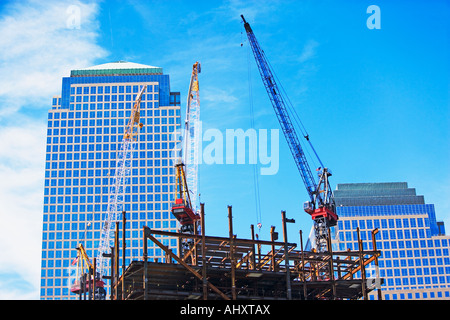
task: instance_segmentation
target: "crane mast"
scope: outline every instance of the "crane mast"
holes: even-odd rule
[[[195,62],[193,66],[190,82],[187,103],[187,107],[185,123],[184,138],[183,161],[186,167],[186,180],[191,199],[192,208],[196,213],[198,210],[198,173],[199,151],[198,153],[200,137],[200,107],[199,86],[198,75],[201,71],[201,67],[199,62]]]
[[[113,223],[119,220],[120,214],[123,210],[123,206],[125,189],[130,177],[133,154],[139,131],[144,125],[140,122],[140,103],[144,92],[147,86],[145,84],[141,89],[137,96],[125,129],[119,152],[112,184],[109,191],[107,211],[105,220],[104,220],[101,232],[101,237],[97,254],[97,269],[102,280],[107,268],[108,260],[104,255],[108,252],[113,245],[114,231],[112,227]]]
[[[193,66],[190,82],[187,103],[185,126],[183,138],[182,157],[175,166],[176,172],[175,200],[171,208],[172,213],[180,223],[180,233],[195,234],[196,230],[196,224],[200,217],[198,210],[198,159],[200,132],[200,125],[199,121],[200,113],[199,85],[198,80],[198,75],[201,71],[199,62],[195,62]],[[185,249],[189,249],[190,244],[188,240],[183,245]]]
[[[309,196],[310,200],[304,203],[304,210],[311,215],[314,222],[316,249],[321,253],[327,249],[328,227],[336,225],[338,218],[335,212],[335,205],[328,179],[331,173],[328,169],[324,167],[321,161],[322,167],[317,168],[318,182],[316,182],[308,163],[295,128],[290,117],[287,103],[289,100],[284,95],[284,91],[280,90],[271,67],[252,30],[249,24],[245,19],[243,15],[241,15],[249,42],[258,67],[259,72],[268,95],[293,157]],[[305,137],[316,155],[317,155],[310,141],[308,134]]]

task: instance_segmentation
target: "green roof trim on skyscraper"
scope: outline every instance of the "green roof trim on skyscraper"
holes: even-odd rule
[[[107,63],[86,68],[73,70],[71,72],[71,77],[88,76],[97,76],[120,75],[142,75],[159,74],[163,74],[163,69],[159,67],[151,66],[123,61],[116,61],[118,62]]]

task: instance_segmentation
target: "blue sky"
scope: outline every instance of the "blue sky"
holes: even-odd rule
[[[192,63],[201,61],[200,92],[202,129],[249,129],[253,120],[255,129],[279,129],[279,125],[261,81],[239,15],[245,16],[306,128],[321,159],[333,172],[331,184],[358,182],[386,182],[405,181],[429,202],[435,204],[437,218],[450,228],[449,145],[449,51],[448,1],[440,1],[138,1],[3,1],[0,6],[0,177],[1,226],[0,231],[0,299],[38,299],[39,293],[40,260],[46,119],[52,96],[60,93],[62,76],[69,76],[70,70],[118,60],[122,60],[161,67],[171,78],[171,91],[181,91],[184,110]],[[253,165],[247,164],[202,164],[200,168],[201,201],[205,202],[207,234],[227,235],[227,205],[233,206],[235,232],[240,237],[250,237],[250,225],[258,222],[255,206]],[[301,208],[308,195],[280,130],[279,143],[279,170],[277,174],[258,177],[261,202],[261,238],[268,239],[271,224],[281,233],[281,209],[297,222],[290,227],[289,240],[298,243],[298,229],[308,234],[313,222]],[[370,15],[365,11],[372,3],[380,7],[381,29],[368,29],[366,23]],[[80,13],[79,28],[73,28],[70,6],[78,8]],[[250,110],[251,100],[255,111],[252,119]]]

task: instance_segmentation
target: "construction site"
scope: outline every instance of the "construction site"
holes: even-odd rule
[[[142,231],[144,255],[141,260],[134,260],[126,267],[118,251],[125,252],[124,241],[119,240],[119,223],[116,223],[114,243],[109,256],[111,276],[103,278],[111,281],[111,300],[254,300],[323,300],[366,299],[371,291],[378,290],[378,296],[381,300],[381,291],[373,285],[381,280],[366,277],[366,266],[372,263],[378,266],[378,258],[381,252],[377,249],[375,237],[377,229],[372,231],[372,246],[375,250],[363,250],[363,240],[358,239],[359,251],[333,251],[330,240],[326,251],[322,252],[303,250],[302,231],[299,231],[300,246],[287,240],[287,226],[290,220],[285,217],[285,212],[280,212],[283,226],[282,239],[272,226],[270,233],[271,241],[267,241],[255,239],[254,226],[250,225],[251,239],[236,238],[233,232],[232,206],[228,206],[229,237],[208,236],[204,234],[184,234],[151,229],[144,227]],[[150,241],[163,250],[166,258],[162,261],[147,258],[147,248]],[[92,293],[97,291],[98,283],[91,282],[85,278],[86,291],[77,291],[81,299],[96,299]],[[179,256],[158,240],[160,236],[177,238]],[[204,204],[201,204],[201,230],[205,230]],[[124,228],[122,234],[126,233]]]
[[[172,214],[179,222],[179,232],[169,232],[144,226],[142,230],[143,257],[125,265],[126,227],[126,215],[119,203],[130,171],[132,154],[137,135],[142,125],[139,120],[139,105],[145,86],[140,91],[125,130],[113,185],[110,190],[107,218],[103,226],[98,256],[91,262],[82,245],[78,247],[78,269],[77,280],[70,291],[85,300],[105,300],[109,289],[109,298],[113,300],[350,300],[367,299],[370,292],[377,290],[378,299],[382,298],[380,286],[374,285],[384,282],[379,277],[373,278],[366,277],[366,269],[369,265],[378,269],[378,257],[382,254],[377,248],[376,240],[377,228],[371,231],[370,246],[364,246],[357,228],[358,250],[334,251],[329,229],[337,224],[338,218],[329,181],[331,172],[322,162],[313,148],[308,134],[301,132],[321,165],[313,176],[294,126],[296,114],[288,103],[289,99],[279,87],[263,51],[260,47],[248,22],[241,16],[263,82],[309,197],[303,206],[304,211],[311,216],[313,223],[314,245],[307,251],[299,229],[299,239],[288,239],[287,225],[296,221],[286,218],[286,212],[281,211],[282,230],[278,233],[273,226],[270,230],[270,240],[260,240],[251,224],[248,238],[237,238],[233,231],[233,217],[232,206],[228,206],[228,230],[229,237],[209,236],[205,216],[205,204],[197,201],[198,132],[196,128],[200,110],[198,76],[201,70],[198,61],[193,66],[188,96],[182,154],[175,167],[176,175],[176,191],[171,209]],[[148,255],[148,243],[162,250],[165,258],[159,260]],[[177,240],[178,249],[174,250],[163,244],[161,237]],[[119,221],[123,223],[119,231]],[[363,250],[369,247],[373,250]]]
[[[153,300],[164,299],[177,300],[194,299],[247,300],[253,299],[262,300],[318,300],[367,299],[368,293],[375,289],[371,284],[375,279],[365,278],[365,267],[373,261],[377,266],[377,258],[380,254],[379,250],[363,251],[363,243],[359,239],[359,251],[332,252],[330,243],[326,252],[304,251],[300,233],[300,247],[293,243],[287,241],[286,229],[289,220],[282,211],[283,234],[281,241],[273,226],[270,231],[271,241],[266,241],[255,239],[254,229],[251,225],[252,239],[237,238],[233,233],[232,207],[228,206],[229,228],[230,237],[207,236],[203,233],[190,235],[154,230],[144,227],[143,232],[144,255],[142,260],[134,261],[120,272],[120,259],[118,255],[111,258],[112,273],[111,299],[120,300]],[[190,246],[182,255],[178,255],[159,241],[158,236],[176,237],[180,248],[184,245]],[[152,261],[146,256],[148,240],[162,249],[166,256],[165,261]],[[201,204],[201,230],[205,230],[204,211],[204,204]],[[375,236],[373,239],[373,247],[376,248]],[[117,236],[114,243],[119,244]],[[356,273],[362,275],[358,279]]]

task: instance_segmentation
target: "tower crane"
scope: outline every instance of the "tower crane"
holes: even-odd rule
[[[195,62],[193,66],[188,94],[184,133],[183,138],[182,156],[175,165],[176,173],[175,201],[172,207],[172,213],[181,224],[180,232],[191,234],[195,233],[196,223],[200,218],[198,211],[197,195],[198,189],[198,159],[200,132],[200,125],[199,121],[200,113],[199,84],[198,79],[198,75],[201,71],[201,67],[199,62]]]
[[[113,223],[119,220],[123,207],[125,188],[128,183],[131,171],[133,153],[137,139],[138,132],[144,126],[140,121],[140,105],[143,94],[146,89],[147,85],[144,85],[138,93],[125,129],[119,151],[118,158],[112,184],[109,191],[108,202],[106,217],[103,223],[97,256],[97,268],[101,281],[105,274],[108,261],[105,256],[113,245],[114,231],[112,227]]]
[[[245,19],[243,15],[241,15],[249,42],[251,47],[264,85],[293,157],[298,169],[300,173],[310,199],[304,203],[304,209],[312,218],[314,222],[316,249],[319,253],[327,250],[328,228],[337,224],[338,217],[336,213],[334,200],[329,182],[331,171],[324,166],[313,147],[308,134],[304,135],[319,161],[322,166],[317,169],[318,181],[314,178],[298,136],[292,121],[288,104],[289,100],[284,91],[278,85],[271,67],[264,52],[261,48],[256,38],[250,25]]]

